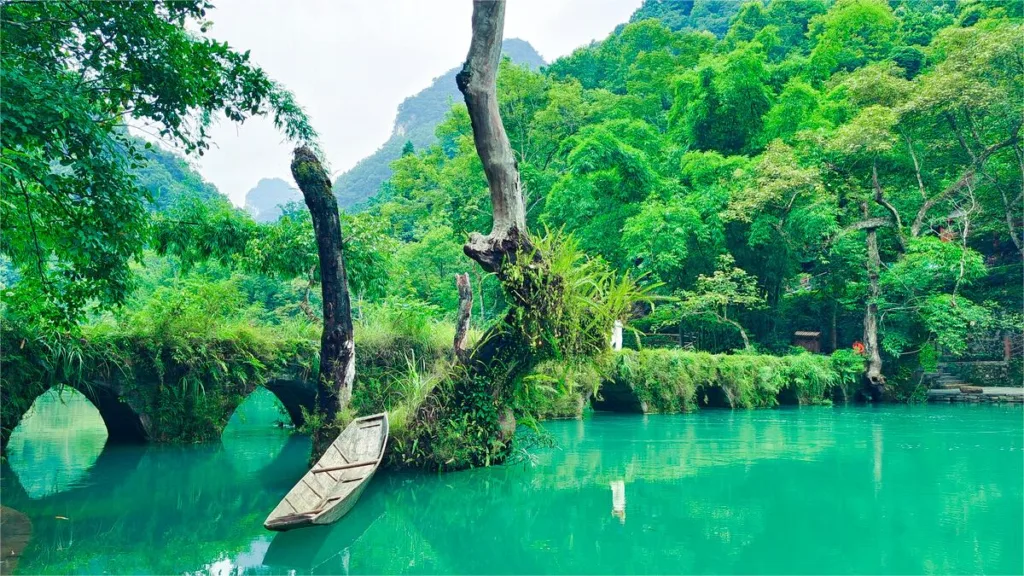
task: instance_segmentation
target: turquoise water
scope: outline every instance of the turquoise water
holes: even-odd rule
[[[712,411],[680,416],[594,416],[586,420],[546,423],[559,447],[538,451],[532,462],[444,475],[380,473],[351,515],[332,527],[273,534],[262,529],[264,516],[303,473],[309,440],[271,425],[279,417],[271,396],[248,400],[220,444],[188,447],[104,447],[87,403],[44,401],[15,433],[3,471],[3,503],[31,516],[35,530],[17,573],[193,573],[197,574],[534,573],[1023,573],[1024,562],[1024,411],[1016,407],[956,406],[813,408],[740,412]]]

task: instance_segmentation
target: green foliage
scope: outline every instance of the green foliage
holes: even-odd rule
[[[720,37],[726,34],[730,20],[744,3],[724,0],[645,0],[630,18],[631,23],[651,18],[657,18],[674,31],[683,31],[690,30],[710,32]]]
[[[868,62],[887,56],[892,48],[897,32],[898,22],[888,4],[882,0],[839,0],[824,14],[816,17],[811,21],[809,34],[814,45],[809,62],[815,72],[825,77],[837,70],[853,70]]]
[[[609,349],[610,330],[615,321],[627,319],[636,303],[654,301],[651,291],[658,285],[641,286],[629,274],[619,275],[602,260],[587,256],[573,236],[558,232],[549,232],[546,236],[536,239],[535,245],[548,269],[541,270],[530,264],[535,259],[530,255],[519,255],[516,264],[505,271],[505,288],[511,293],[536,291],[537,296],[530,308],[514,307],[506,320],[510,332],[523,335],[526,339],[524,346],[535,362],[549,358],[593,357]]]
[[[307,375],[315,362],[318,349],[316,328],[294,319],[272,324],[266,322],[259,309],[248,304],[234,279],[212,281],[196,276],[187,276],[155,288],[150,294],[136,294],[137,303],[118,313],[81,327],[80,338],[54,333],[39,334],[27,330],[25,323],[6,321],[2,329],[5,369],[2,382],[4,435],[8,434],[34,399],[54,385],[67,385],[86,391],[98,381],[122,386],[124,401],[151,420],[149,426],[153,440],[169,442],[195,442],[216,440],[237,405],[254,389],[272,375],[290,372]]]
[[[710,56],[702,59],[699,66],[681,76],[676,83],[674,104],[670,114],[671,122],[683,139],[702,150],[713,149],[729,155],[746,150],[757,132],[761,131],[763,115],[770,109],[771,103],[764,48],[758,43],[746,44],[723,56]]]
[[[581,417],[586,401],[597,393],[602,381],[602,358],[595,359],[586,358],[561,361],[545,361],[535,366],[516,389],[519,396],[515,400],[515,405],[521,407],[521,411],[538,420]]]
[[[148,192],[151,198],[151,208],[158,211],[164,210],[188,197],[204,200],[223,200],[224,198],[213,184],[205,181],[185,159],[158,146],[146,147],[144,142],[137,141],[135,145],[141,150],[143,162],[135,171],[138,186]]]
[[[319,283],[319,263],[310,214],[304,206],[294,203],[282,207],[282,216],[274,222],[260,224],[225,200],[203,201],[186,197],[153,221],[153,240],[158,254],[176,256],[186,268],[211,260],[246,272],[270,275],[287,279],[300,278],[308,281],[311,287]],[[357,218],[345,216],[341,219],[347,272],[350,286],[357,295],[382,295],[384,289],[394,243],[382,233],[380,221],[365,217]]]
[[[818,404],[831,402],[834,392],[851,377],[851,367],[828,357],[803,353],[779,357],[755,354],[715,355],[704,352],[661,349],[647,349],[639,351],[626,350],[613,356],[607,369],[609,379],[630,387],[649,411],[666,413],[692,411],[701,406],[740,408],[772,407],[780,403]],[[858,377],[863,368],[855,370]]]
[[[678,301],[664,308],[658,316],[661,320],[655,327],[678,323],[681,318],[697,316],[710,321],[731,325],[739,330],[746,346],[749,346],[744,328],[734,319],[740,310],[752,310],[765,307],[765,298],[757,286],[755,278],[743,270],[735,266],[731,255],[726,254],[719,257],[718,268],[711,276],[699,275],[692,290],[678,292]]]
[[[294,98],[249,61],[249,55],[234,52],[227,44],[208,39],[187,28],[205,18],[208,2],[195,0],[186,2],[114,4],[78,1],[64,2],[3,3],[1,8],[5,31],[0,42],[5,61],[0,76],[5,91],[0,107],[3,158],[0,169],[3,251],[22,274],[11,306],[44,325],[70,329],[92,307],[108,308],[122,302],[132,290],[128,263],[139,256],[146,237],[148,192],[140,186],[136,173],[147,161],[124,127],[129,118],[154,124],[161,138],[170,139],[191,152],[203,152],[214,114],[219,112],[236,122],[257,114],[269,114],[290,140],[314,142],[316,135]]]
[[[838,349],[831,354],[830,359],[832,370],[839,375],[839,385],[843,393],[844,398],[853,398],[858,389],[859,391],[865,365],[865,360],[863,356],[851,349]]]

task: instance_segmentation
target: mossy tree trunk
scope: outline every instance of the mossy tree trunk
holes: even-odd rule
[[[562,282],[551,275],[544,259],[531,242],[526,225],[526,217],[517,164],[500,116],[496,90],[496,78],[500,62],[506,4],[504,0],[474,0],[472,19],[472,40],[465,64],[456,77],[457,84],[465,99],[473,130],[475,147],[483,165],[489,188],[493,214],[492,230],[486,235],[472,233],[463,251],[485,270],[496,275],[506,292],[511,308],[504,318],[489,329],[473,349],[459,354],[459,362],[453,371],[450,389],[436,389],[417,412],[419,454],[406,455],[412,462],[449,469],[500,462],[507,454],[516,423],[512,403],[515,382],[536,363],[534,319],[555,318],[557,313],[545,313],[560,301]]]
[[[318,458],[329,446],[338,432],[335,426],[338,413],[349,404],[355,373],[355,355],[350,300],[344,258],[339,211],[328,174],[313,151],[305,147],[295,149],[291,169],[293,176],[301,191],[311,215],[318,250],[323,306],[323,328],[321,341],[320,364],[317,384],[316,421],[313,432],[313,459]]]
[[[519,322],[525,310],[535,312],[547,302],[557,302],[556,292],[560,292],[560,282],[549,274],[547,265],[530,240],[518,166],[500,115],[496,84],[501,57],[506,0],[474,0],[472,18],[472,38],[466,61],[456,77],[456,83],[466,102],[474,137],[474,143],[488,182],[493,215],[492,228],[489,234],[472,233],[463,250],[485,270],[494,273],[500,280],[512,306],[505,318],[487,331],[462,364],[467,368],[466,380],[482,384],[497,403],[499,443],[508,441],[515,428],[515,418],[508,402],[515,380],[534,364],[529,344],[534,335],[526,333],[530,328]]]

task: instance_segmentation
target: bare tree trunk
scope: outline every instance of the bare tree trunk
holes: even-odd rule
[[[456,321],[456,330],[454,340],[454,349],[456,358],[463,363],[467,362],[468,356],[466,346],[471,316],[473,296],[468,273],[454,275],[459,296],[459,303]]]
[[[751,349],[751,345],[747,334],[743,327],[737,322],[729,320],[737,329],[739,333],[744,344],[745,350],[750,351]]]
[[[718,313],[714,313],[713,316],[720,322],[729,324],[736,328],[744,344],[744,350],[751,351],[751,345],[747,333],[743,327],[738,321],[728,318],[728,317]]]
[[[493,211],[492,231],[486,236],[473,232],[464,248],[465,253],[480,264],[486,271],[500,273],[503,262],[530,246],[527,234],[524,204],[517,164],[500,116],[496,90],[496,78],[501,56],[505,7],[505,0],[474,0],[471,46],[462,70],[456,76],[457,86],[464,96],[471,121],[475,145],[488,181]]]
[[[869,294],[864,319],[864,337],[865,352],[868,359],[865,377],[869,390],[873,397],[877,397],[885,383],[885,379],[882,373],[883,366],[878,343],[878,299],[880,295],[879,278],[881,262],[877,238],[877,228],[867,228],[867,249],[868,255],[866,265],[869,283]],[[863,203],[861,208],[866,219],[868,215],[867,203]]]
[[[323,423],[313,433],[313,458],[318,458],[327,448],[337,432],[333,427],[337,414],[349,403],[355,372],[355,357],[350,299],[344,260],[340,220],[336,199],[332,192],[330,179],[317,157],[310,149],[303,146],[295,149],[291,169],[293,176],[303,194],[305,202],[311,214],[318,251],[320,267],[324,322],[321,342],[320,365],[317,384],[317,413]]]

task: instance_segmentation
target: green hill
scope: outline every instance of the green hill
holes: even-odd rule
[[[390,163],[401,156],[402,148],[409,141],[418,150],[436,142],[434,131],[454,102],[461,101],[461,95],[456,87],[455,76],[460,67],[454,67],[433,81],[427,88],[403,101],[399,106],[391,136],[376,152],[360,161],[352,168],[338,177],[333,187],[341,209],[351,209],[376,194],[381,184],[391,176]],[[527,65],[534,69],[538,69],[545,64],[544,60],[528,42],[518,39],[506,39],[503,44],[503,52],[514,62]]]
[[[164,210],[182,196],[192,195],[204,200],[222,196],[214,185],[204,180],[185,159],[175,153],[154,145],[147,149],[143,149],[144,143],[141,139],[136,141],[146,161],[144,165],[134,170],[139,185],[150,193],[152,197],[151,209],[158,211]]]
[[[709,31],[721,39],[728,30],[730,21],[744,3],[738,0],[644,0],[643,4],[631,15],[630,22],[653,18],[659,19],[669,28],[674,31]]]

